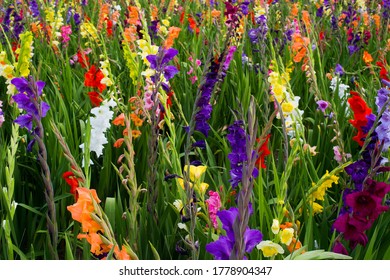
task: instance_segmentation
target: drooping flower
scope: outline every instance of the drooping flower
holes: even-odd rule
[[[348,252],[342,243],[338,241],[337,240],[334,246],[332,251],[335,253],[341,254],[348,255]]]
[[[256,247],[257,249],[262,250],[264,258],[265,257],[272,257],[278,254],[283,254],[284,252],[283,248],[280,245],[269,240],[264,240],[266,241],[261,241]]]

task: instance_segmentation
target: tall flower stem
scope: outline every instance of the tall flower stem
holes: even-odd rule
[[[231,254],[230,259],[243,260],[246,251],[245,234],[248,227],[250,212],[250,208],[249,206],[253,188],[254,180],[253,175],[255,168],[255,164],[257,159],[254,153],[255,150],[257,129],[256,110],[254,99],[252,95],[250,102],[250,105],[248,113],[248,136],[246,140],[246,146],[247,164],[243,165],[242,179],[242,183],[238,198],[238,216],[233,226],[233,229],[235,237],[235,243]]]
[[[49,230],[51,242],[49,244],[49,248],[51,252],[54,259],[58,259],[57,247],[58,243],[58,227],[56,217],[56,211],[54,199],[54,195],[53,186],[51,180],[51,175],[49,166],[47,162],[47,151],[43,139],[44,132],[43,127],[40,121],[37,126],[39,131],[39,136],[34,137],[39,146],[39,150],[38,159],[40,163],[42,170],[41,176],[42,176],[45,188],[45,197],[48,207],[48,212],[46,217],[48,230]]]
[[[44,129],[41,121],[42,115],[42,103],[38,101],[40,101],[38,89],[32,77],[31,76],[29,82],[33,93],[36,98],[33,99],[34,108],[38,108],[38,116],[34,115],[33,114],[33,118],[36,124],[36,130],[33,136],[38,145],[39,151],[38,155],[38,159],[42,169],[41,174],[44,184],[45,197],[47,204],[48,208],[48,212],[46,218],[47,222],[47,226],[50,236],[49,249],[52,255],[52,258],[58,260],[57,244],[58,246],[58,228],[56,216],[56,210],[54,198],[54,191],[51,179],[51,174],[49,166],[47,160],[47,150],[44,141]]]

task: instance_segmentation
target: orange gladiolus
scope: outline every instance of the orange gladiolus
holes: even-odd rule
[[[129,6],[128,9],[129,13],[129,17],[127,21],[130,24],[136,25],[140,22],[139,19],[139,15],[138,10],[136,6]]]
[[[221,13],[221,11],[214,9],[211,11],[211,16],[215,19],[220,17]]]
[[[125,124],[125,117],[124,113],[121,113],[120,115],[115,118],[112,122],[114,125],[119,126],[119,125],[124,126]]]
[[[133,139],[134,139],[138,138],[141,134],[141,131],[137,130],[132,130],[132,135]]]
[[[139,127],[142,126],[143,122],[142,119],[141,119],[134,113],[133,112],[130,116],[131,119],[135,125],[135,126]]]
[[[172,47],[174,43],[174,39],[178,38],[179,34],[181,30],[181,28],[175,27],[173,26],[169,28],[169,31],[168,36],[164,44],[164,48],[167,49],[171,48]]]
[[[293,238],[290,244],[287,248],[291,254],[294,250],[295,251],[302,247],[302,243],[298,240],[297,242],[296,238]]]
[[[290,13],[290,17],[292,18],[296,18],[298,14],[299,10],[298,8],[298,4],[296,3],[295,2],[292,6]]]
[[[79,197],[76,203],[72,205],[67,207],[68,211],[70,211],[73,219],[81,223],[82,225],[82,232],[95,233],[99,231],[103,232],[104,231],[100,224],[96,222],[96,221],[92,219],[91,214],[95,212],[95,211],[92,199],[97,203],[100,203],[100,200],[97,195],[96,190],[92,189],[83,188],[79,187],[76,191],[77,191]]]
[[[129,260],[131,259],[128,253],[127,252],[126,248],[122,245],[122,251],[121,249],[120,251],[118,246],[115,246],[114,251],[115,256],[117,260]]]
[[[109,246],[103,243],[100,234],[96,233],[91,233],[89,234],[78,234],[77,238],[80,239],[81,239],[85,238],[87,241],[91,246],[91,247],[90,251],[95,255],[100,255],[104,253],[108,253],[110,250]]]
[[[309,38],[301,36],[301,34],[298,34],[296,33],[292,36],[293,40],[292,51],[294,55],[293,61],[298,63],[299,62],[306,56],[307,51],[306,49],[310,43]]]
[[[124,138],[120,138],[118,139],[117,139],[115,143],[112,145],[116,148],[120,148],[122,145],[124,141]]]
[[[366,64],[370,64],[373,60],[372,56],[366,51],[364,51],[363,56],[363,60]]]
[[[308,32],[310,33],[310,29],[311,25],[310,16],[309,12],[305,10],[303,10],[302,13],[302,19],[305,25]]]
[[[374,22],[377,29],[379,29],[381,25],[380,21],[381,19],[379,15],[377,14],[376,14],[372,16],[372,18]]]
[[[290,222],[285,222],[285,223],[280,225],[280,228],[283,229],[288,228],[292,228],[293,226],[294,225]]]

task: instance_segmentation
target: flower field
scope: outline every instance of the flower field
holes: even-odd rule
[[[113,260],[284,260],[334,259],[375,260],[390,259],[390,165],[388,160],[390,144],[390,39],[390,0],[148,0],[0,0],[0,260],[7,260]]]

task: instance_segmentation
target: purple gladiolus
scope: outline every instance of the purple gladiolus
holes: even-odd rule
[[[228,210],[218,211],[217,215],[221,221],[224,229],[226,233],[226,236],[220,236],[218,240],[213,242],[206,245],[206,251],[213,255],[216,260],[229,260],[235,243],[235,236],[233,226],[239,216],[239,212],[237,208],[232,207]],[[245,248],[246,253],[250,253],[256,245],[262,241],[262,233],[258,230],[253,230],[248,227],[245,232],[244,236]]]
[[[342,76],[344,74],[344,70],[342,66],[339,64],[337,64],[335,68],[335,74],[339,76]]]
[[[33,17],[39,17],[40,13],[38,5],[36,0],[32,0],[30,1],[29,2],[30,10],[31,10]]]
[[[178,53],[179,52],[175,49],[171,48],[166,50],[166,49],[161,48],[158,53],[157,55],[149,55],[145,58],[150,62],[150,68],[155,70],[158,72],[163,73],[165,78],[167,81],[171,79],[179,72],[177,68],[175,66],[169,65],[168,64]]]
[[[18,93],[12,97],[16,104],[17,103],[19,108],[26,111],[26,114],[22,115],[15,119],[15,123],[16,123],[32,132],[33,128],[33,122],[40,122],[43,117],[45,117],[50,107],[47,103],[39,100],[39,98],[42,94],[43,89],[46,84],[42,81],[38,81],[36,82],[31,79],[29,81],[22,77],[23,78],[15,78],[10,81],[17,89]]]
[[[329,103],[328,102],[323,100],[320,100],[316,102],[318,106],[318,110],[321,110],[325,115],[325,111],[329,105]]]
[[[242,126],[243,126],[243,121],[236,121],[228,128],[229,132],[227,138],[232,148],[232,152],[227,156],[230,161],[231,166],[230,175],[231,177],[230,182],[233,188],[237,187],[240,182],[241,182],[242,178],[242,173],[243,163],[247,161],[246,146],[246,135],[245,131]]]

